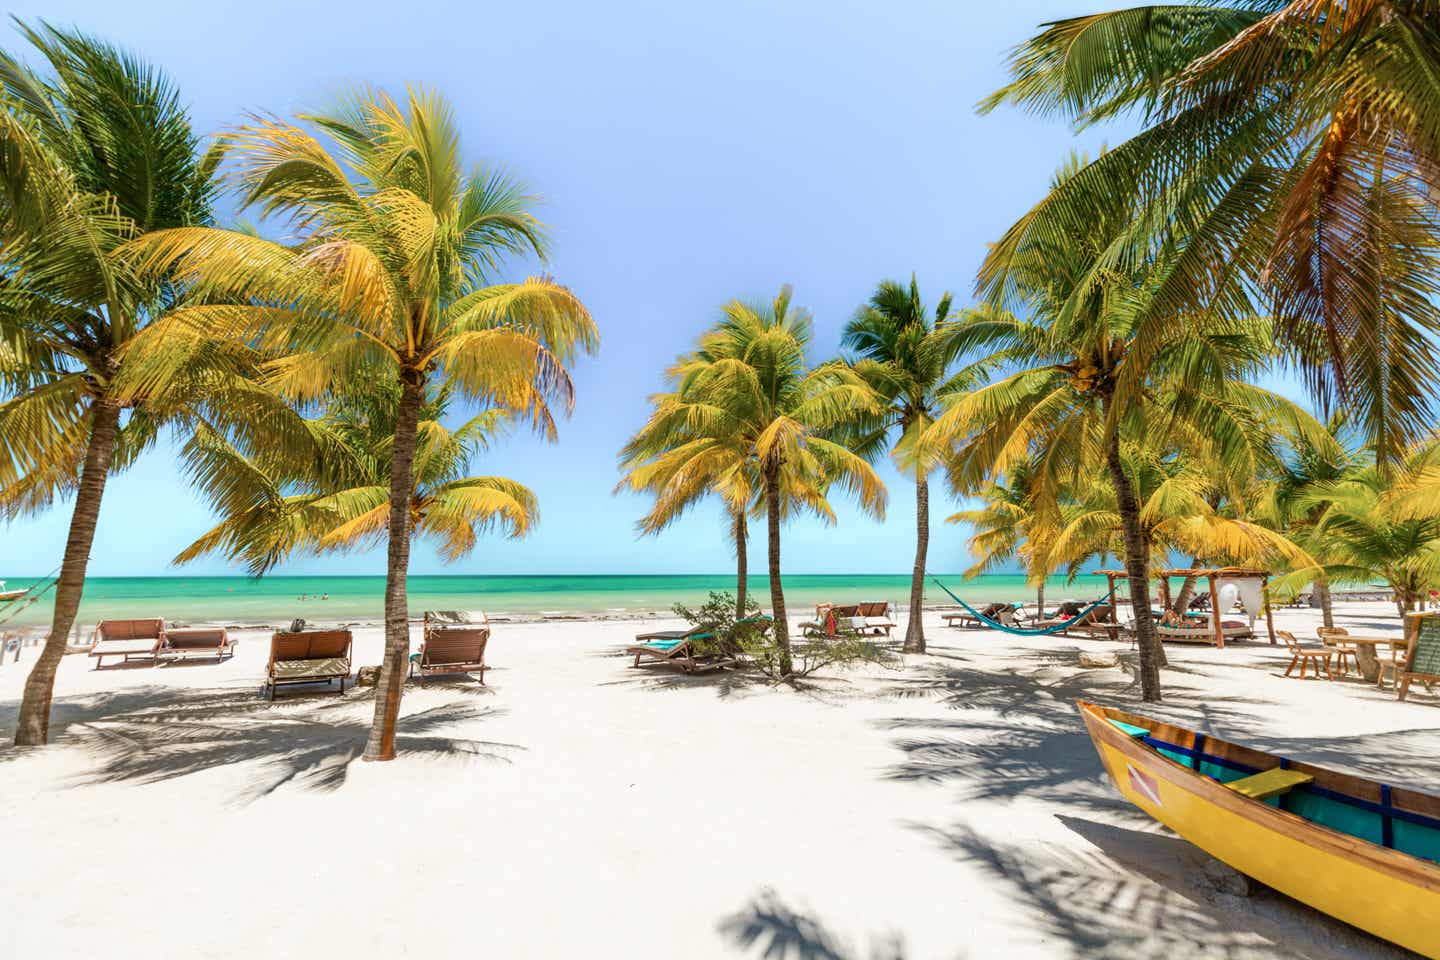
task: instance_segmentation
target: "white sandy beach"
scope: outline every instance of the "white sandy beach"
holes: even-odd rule
[[[0,671],[0,809],[4,810],[0,922],[9,957],[206,957],[331,956],[977,958],[1393,957],[1403,953],[1266,890],[1247,898],[1220,892],[1205,877],[1206,856],[1130,807],[1109,786],[1071,704],[1078,697],[1133,704],[1139,697],[1125,669],[1080,670],[1075,652],[1128,645],[945,629],[931,613],[931,652],[892,672],[876,668],[779,690],[727,672],[696,677],[633,668],[621,651],[636,623],[499,624],[489,649],[489,685],[442,680],[406,689],[399,761],[368,765],[357,760],[371,712],[371,690],[281,694],[273,705],[257,696],[269,644],[263,632],[247,632],[230,662],[93,670],[87,657],[68,656],[57,679],[52,748],[21,750],[8,746],[32,649]],[[1285,649],[1258,642],[1226,648],[1170,647],[1163,714],[1226,738],[1432,790],[1440,767],[1440,701],[1420,689],[1407,704],[1364,683],[1284,680]],[[1341,625],[1399,633],[1393,605],[1348,602],[1337,609]],[[1276,624],[1312,638],[1318,611],[1283,610]],[[380,630],[357,631],[356,664],[379,663]]]

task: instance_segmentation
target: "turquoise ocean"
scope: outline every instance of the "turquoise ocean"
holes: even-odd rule
[[[380,620],[383,607],[384,578],[379,576],[274,576],[262,578],[165,576],[87,579],[79,620],[90,625],[101,619],[154,616],[173,621],[272,624],[300,617],[316,622]],[[637,614],[669,610],[676,602],[697,606],[712,591],[735,591],[733,575],[512,575],[508,576],[414,575],[408,579],[409,608],[414,616],[427,609],[485,609],[491,616],[554,614]],[[790,575],[783,578],[787,605],[795,614],[824,601],[886,600],[902,605],[908,602],[909,575]],[[969,603],[1035,598],[1022,575],[995,574],[966,580],[956,575],[940,575],[940,580]],[[51,594],[46,592],[38,602],[8,606],[0,602],[0,621],[7,626],[38,626],[50,623]],[[1080,576],[1072,583],[1057,579],[1047,585],[1046,600],[1098,598],[1105,591],[1104,578]],[[761,606],[769,608],[768,578],[750,578],[748,589]],[[953,603],[938,587],[927,581],[926,604]],[[21,577],[6,577],[8,590],[28,588],[37,581]]]

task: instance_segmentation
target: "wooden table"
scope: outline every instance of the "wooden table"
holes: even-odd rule
[[[1404,647],[1408,644],[1404,637],[1369,637],[1349,635],[1334,638],[1336,643],[1353,645],[1356,650],[1357,667],[1364,679],[1372,683],[1376,681],[1379,675],[1380,669],[1376,648],[1381,644],[1393,647]]]

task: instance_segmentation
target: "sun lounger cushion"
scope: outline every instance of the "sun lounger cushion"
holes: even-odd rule
[[[313,659],[276,661],[273,665],[274,678],[281,680],[294,680],[310,677],[331,677],[348,674],[350,665],[348,659],[339,657]]]
[[[873,628],[876,627],[892,627],[895,625],[885,617],[865,617],[865,626]]]

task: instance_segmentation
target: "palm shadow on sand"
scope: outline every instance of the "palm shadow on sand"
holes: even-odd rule
[[[260,701],[251,690],[180,691],[170,687],[148,686],[136,690],[57,700],[52,717],[51,742],[78,746],[92,753],[94,765],[75,777],[77,785],[118,782],[157,783],[235,764],[251,764],[255,772],[233,802],[244,804],[263,798],[289,783],[317,790],[338,790],[363,751],[370,724],[372,694],[364,692],[335,696],[294,696],[273,704]],[[458,724],[468,725],[505,715],[503,709],[475,704],[472,699],[485,688],[447,685],[452,701],[402,716],[397,724],[397,752],[413,758],[451,758],[505,762],[520,745],[448,735],[443,731]],[[31,748],[0,747],[0,762],[18,760]],[[8,705],[4,721],[13,723],[14,708]]]

